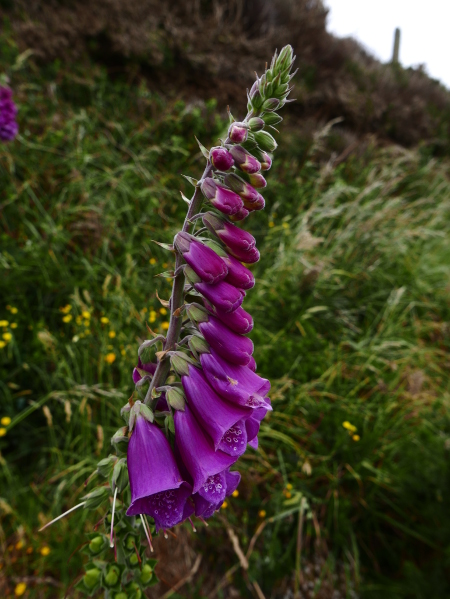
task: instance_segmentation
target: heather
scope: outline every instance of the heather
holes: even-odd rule
[[[267,207],[250,224],[262,258],[251,270],[258,284],[247,293],[245,308],[253,315],[255,354],[259,374],[271,380],[273,408],[261,427],[259,449],[241,459],[242,480],[237,497],[231,497],[209,528],[175,530],[177,537],[155,541],[159,581],[150,596],[161,597],[183,577],[186,581],[172,597],[251,596],[257,585],[266,597],[288,597],[298,585],[304,597],[331,597],[335,588],[341,596],[442,597],[448,593],[448,414],[448,259],[449,189],[448,162],[431,157],[428,148],[382,147],[367,141],[346,158],[336,161],[332,154],[336,142],[332,128],[307,136],[286,121],[264,194]],[[1,257],[1,418],[12,418],[1,438],[1,580],[3,596],[11,596],[18,581],[26,580],[29,597],[59,597],[80,572],[84,554],[71,556],[103,514],[79,512],[37,535],[36,528],[75,504],[98,460],[109,454],[108,440],[121,424],[120,409],[131,393],[137,346],[147,337],[146,324],[161,334],[168,328],[167,310],[155,297],[169,298],[171,281],[163,273],[171,267],[167,252],[152,241],[172,242],[187,209],[178,191],[188,194],[189,186],[179,174],[197,175],[204,161],[194,136],[210,147],[227,132],[226,111],[213,99],[192,103],[161,97],[144,80],[132,86],[122,77],[112,80],[101,66],[66,69],[57,64],[37,68],[8,43],[2,50],[2,69],[13,64],[12,80],[19,109],[20,136],[0,149]]]

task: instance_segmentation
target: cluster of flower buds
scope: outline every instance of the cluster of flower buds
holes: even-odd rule
[[[9,88],[0,86],[0,141],[10,141],[14,139],[18,132],[18,126],[16,120],[17,108],[12,98],[12,92]]]
[[[282,120],[276,112],[286,103],[294,58],[291,46],[286,46],[279,55],[275,54],[270,67],[255,83],[248,94],[248,114],[242,122],[235,121],[231,115],[227,138],[209,151],[199,145],[208,163],[202,178],[194,183],[196,188],[183,229],[175,238],[171,249],[176,255],[173,292],[169,304],[171,318],[167,337],[158,336],[141,344],[139,362],[132,375],[140,400],[128,402],[122,411],[127,423],[126,435],[119,434],[120,440],[128,442],[127,463],[132,501],[127,512],[129,516],[147,515],[154,519],[156,530],[169,528],[195,515],[202,520],[210,517],[236,489],[241,475],[232,468],[248,446],[257,449],[260,423],[271,408],[269,396],[270,382],[256,373],[253,342],[246,336],[253,328],[252,317],[242,306],[246,293],[256,283],[250,266],[258,261],[260,255],[253,236],[234,222],[244,220],[250,213],[264,208],[265,201],[259,190],[266,186],[264,172],[271,168],[271,154],[278,147],[269,130]],[[163,350],[156,353],[157,361],[144,363],[141,358],[161,341]],[[202,204],[210,205],[201,213]],[[172,382],[166,383],[170,373]]]

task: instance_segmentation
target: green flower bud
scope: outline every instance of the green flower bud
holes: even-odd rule
[[[258,131],[264,128],[265,123],[263,119],[258,117],[254,117],[249,120],[248,124],[250,128],[251,131]]]
[[[259,131],[254,134],[259,147],[263,150],[269,152],[273,152],[277,148],[277,144],[275,140],[271,134],[265,131]]]
[[[265,101],[262,107],[263,112],[264,111],[272,111],[277,109],[280,103],[280,101],[276,98],[269,98],[269,99]]]
[[[109,477],[111,473],[118,458],[113,455],[111,455],[106,458],[101,460],[97,465],[97,470],[100,475],[104,477]]]
[[[105,538],[100,535],[95,537],[90,541],[89,545],[89,549],[91,553],[95,555],[99,553],[104,549],[105,545]]]
[[[118,583],[120,575],[120,571],[118,567],[116,566],[111,566],[108,571],[104,577],[104,582],[106,586],[110,588],[115,586]]]
[[[144,564],[141,570],[140,575],[140,580],[143,584],[147,584],[152,579],[153,575],[153,571],[152,567],[148,564]]]
[[[83,575],[83,580],[84,584],[88,590],[91,590],[95,588],[95,587],[99,582],[101,574],[100,570],[96,568],[92,568],[92,569],[87,570],[84,576]]]
[[[269,126],[274,126],[280,123],[280,122],[284,119],[275,112],[270,112],[265,114],[262,118],[265,124]]]
[[[114,595],[114,599],[128,599],[128,595],[124,592],[119,592]]]
[[[127,487],[128,483],[128,472],[126,460],[124,457],[117,462],[112,473],[111,487],[113,493],[117,487],[119,493],[123,491]]]
[[[279,98],[280,97],[287,92],[289,88],[289,84],[287,83],[285,84],[279,85],[274,91],[274,95]]]

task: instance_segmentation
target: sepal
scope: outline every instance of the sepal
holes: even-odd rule
[[[110,480],[110,486],[113,493],[117,487],[119,494],[127,487],[128,483],[128,472],[126,458],[122,458],[115,464]]]
[[[178,410],[184,411],[186,401],[185,396],[183,392],[180,388],[174,387],[170,387],[166,393],[166,398],[169,404],[173,409]]]
[[[111,439],[111,443],[116,449],[120,453],[126,453],[129,439],[127,433],[128,427],[125,426],[118,429]]]
[[[81,498],[85,501],[84,509],[90,510],[94,510],[101,506],[111,494],[109,487],[104,486],[93,489],[93,491]]]
[[[105,458],[98,462],[97,467],[97,472],[102,476],[106,478],[110,476],[110,475],[113,470],[114,466],[118,460],[117,456],[113,455],[110,455],[106,458]]]

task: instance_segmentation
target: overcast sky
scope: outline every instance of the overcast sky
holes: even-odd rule
[[[429,75],[442,81],[450,89],[450,0],[323,0],[330,11],[328,18],[328,31],[340,37],[351,36],[356,38],[373,54],[383,62],[390,61],[392,54],[394,31],[397,26],[401,29],[400,62],[405,66],[424,64]]]

